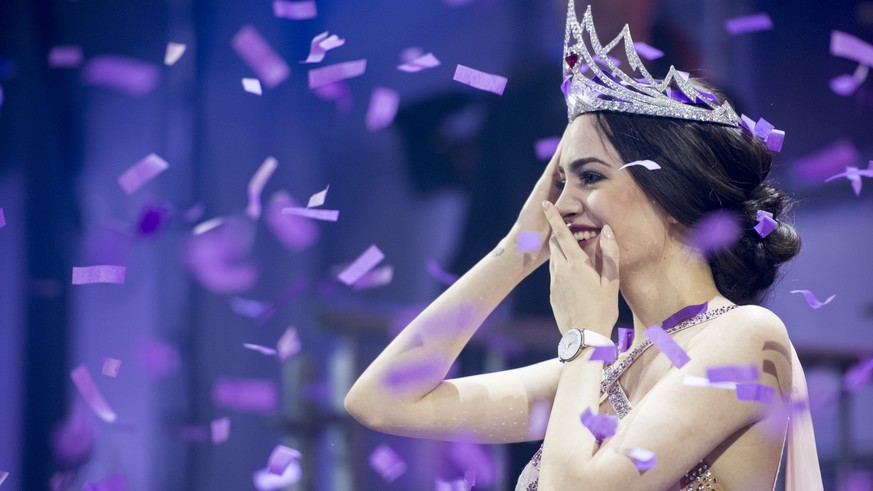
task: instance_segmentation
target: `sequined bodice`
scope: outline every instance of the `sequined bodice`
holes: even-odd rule
[[[627,396],[619,382],[621,375],[652,345],[649,340],[645,340],[614,365],[605,365],[601,383],[601,395],[606,395],[616,414],[619,418],[623,418],[631,411],[632,406]],[[703,491],[724,491],[725,489],[712,472],[706,460],[701,460],[695,467],[685,474],[678,484],[682,491],[698,490]],[[522,472],[515,489],[517,491],[537,491],[540,462],[542,457],[542,444],[538,450]],[[705,312],[690,318],[666,330],[670,335],[689,328],[719,316],[737,307],[736,305],[730,305]]]

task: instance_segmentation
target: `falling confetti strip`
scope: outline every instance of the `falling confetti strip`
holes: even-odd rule
[[[125,193],[129,195],[136,191],[169,168],[168,162],[155,153],[151,153],[126,170],[125,172],[118,177],[118,183]]]
[[[500,76],[476,70],[459,64],[456,69],[453,79],[454,80],[477,89],[494,93],[498,95],[502,95],[505,89],[507,82],[507,78]]]
[[[74,383],[80,394],[88,405],[94,412],[99,417],[106,422],[111,423],[117,419],[117,415],[111,408],[96,385],[85,365],[80,365],[72,371],[70,375]]]

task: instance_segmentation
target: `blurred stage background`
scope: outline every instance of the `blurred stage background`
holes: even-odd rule
[[[279,443],[303,454],[287,476],[292,490],[434,490],[436,480],[452,481],[474,466],[478,489],[510,489],[537,444],[477,447],[395,438],[373,433],[352,422],[341,407],[347,387],[395,331],[444,289],[444,284],[490,250],[508,227],[546,161],[535,154],[535,141],[559,135],[567,121],[559,87],[565,3],[541,0],[316,0],[317,15],[302,21],[276,16],[270,0],[74,0],[7,0],[0,5],[0,202],[5,223],[0,230],[0,471],[10,472],[2,489],[75,489],[102,481],[100,489],[163,490],[253,490],[253,477]],[[741,113],[765,118],[788,135],[773,176],[800,200],[795,220],[805,242],[802,254],[787,267],[768,304],[786,323],[807,370],[826,489],[873,490],[873,392],[868,383],[873,352],[872,180],[856,196],[846,178],[824,183],[825,178],[873,159],[873,81],[837,95],[830,80],[855,73],[859,62],[829,54],[834,29],[873,42],[873,2],[832,1],[784,2],[740,0],[617,0],[592,2],[602,40],[611,39],[628,20],[636,41],[645,41],[667,53],[648,65],[657,76],[670,64],[705,76],[733,96]],[[500,369],[552,357],[558,336],[549,317],[547,278],[540,271],[498,310],[456,366],[458,375]],[[241,79],[259,77],[235,51],[231,39],[253,27],[291,69],[260,96],[243,90]],[[373,244],[385,253],[370,288],[350,287],[336,280],[339,271]],[[128,196],[117,183],[118,175],[153,152],[170,164],[167,170]],[[85,405],[70,373],[84,365],[118,418],[104,423]],[[312,91],[306,73],[315,67],[367,59],[365,74]],[[501,97],[452,81],[458,63],[509,78]],[[72,267],[125,265],[125,284],[71,285]],[[323,209],[340,210],[338,222],[316,221],[280,213],[330,186]],[[366,124],[371,97],[379,87],[399,96],[399,113],[390,125]],[[269,156],[278,164],[262,191],[263,214],[247,213],[249,180]],[[733,35],[724,28],[726,19],[762,12],[770,14],[773,29]],[[312,38],[325,30],[347,41],[316,64],[305,64]],[[420,50],[441,60],[436,67],[409,74],[396,68]],[[808,289],[833,302],[815,311],[793,290]],[[242,347],[244,342],[274,348],[281,337],[287,360]],[[169,41],[188,47],[176,63],[163,64]],[[102,374],[106,357],[122,361],[116,378]],[[390,448],[403,460],[372,458],[375,450]]]

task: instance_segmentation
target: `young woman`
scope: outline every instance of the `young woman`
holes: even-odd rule
[[[516,490],[636,490],[703,489],[773,490],[788,434],[787,488],[817,490],[822,486],[808,414],[795,402],[806,394],[803,374],[781,320],[767,309],[753,305],[772,284],[780,264],[797,255],[799,236],[782,215],[788,199],[767,181],[772,156],[761,136],[745,128],[730,106],[701,84],[670,72],[666,81],[653,79],[642,67],[633,76],[622,73],[606,55],[619,42],[632,43],[626,31],[604,48],[597,39],[589,9],[580,25],[570,2],[565,53],[565,91],[571,121],[557,150],[505,238],[403,330],[361,375],[346,397],[346,408],[362,424],[383,432],[412,437],[497,443],[543,440],[543,445],[520,476]],[[558,330],[559,358],[518,369],[446,380],[447,371],[481,323],[521,280],[548,260],[551,276],[551,302]],[[733,212],[739,219],[740,238],[726,249],[705,251],[688,240],[697,225],[713,212]],[[611,364],[594,355],[598,346],[611,346],[620,293],[634,313],[634,343]],[[754,372],[753,380],[735,380],[758,392],[759,398],[739,397],[740,391],[688,383],[708,378],[708,368],[743,367]],[[649,341],[652,325],[661,325],[690,360],[683,362],[667,355]],[[754,230],[761,212],[770,213],[778,226],[768,234]],[[531,418],[534,408],[544,404],[551,408],[545,432]],[[589,420],[607,415],[620,418],[614,432],[597,428]],[[541,238],[538,249],[519,248],[519,241],[536,231]],[[636,448],[654,453],[654,466],[645,465]],[[658,163],[660,170],[624,164],[647,160]],[[631,67],[642,66],[632,49],[627,52]]]

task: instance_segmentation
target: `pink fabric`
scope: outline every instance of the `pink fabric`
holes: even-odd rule
[[[808,390],[803,368],[792,345],[792,395],[791,406],[794,410],[788,427],[786,470],[786,491],[822,491],[823,487],[811,416],[809,411]]]

